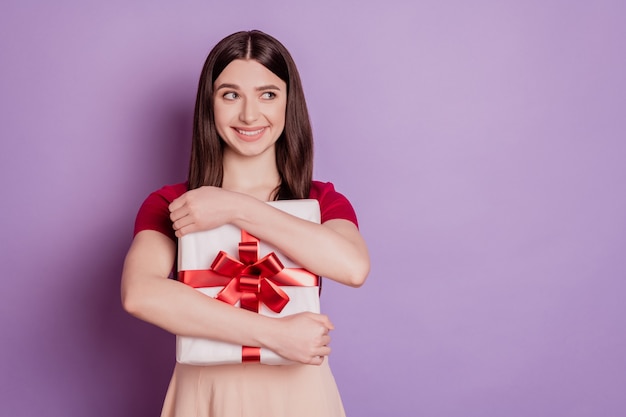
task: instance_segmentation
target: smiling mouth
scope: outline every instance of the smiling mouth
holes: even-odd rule
[[[248,131],[239,129],[234,129],[240,134],[246,136],[250,136],[250,137],[258,135],[264,131],[265,129],[266,128],[262,128],[257,130],[252,131]]]

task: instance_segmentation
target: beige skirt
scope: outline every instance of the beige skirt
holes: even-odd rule
[[[275,366],[256,364],[210,366],[176,365],[166,396],[161,417],[346,417],[338,390],[327,360],[321,366],[305,365]]]

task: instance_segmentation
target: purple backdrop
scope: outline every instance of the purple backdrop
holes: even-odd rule
[[[88,3],[77,1],[7,1],[0,4],[0,167],[5,188],[0,217],[2,236],[1,266],[5,277],[0,297],[1,348],[0,414],[4,416],[157,416],[173,364],[173,336],[124,314],[119,303],[119,276],[137,208],[150,190],[185,179],[195,85],[205,56],[216,41],[235,30],[260,28],[284,41],[301,69],[316,135],[316,178],[331,181],[354,202],[374,262],[368,283],[358,291],[327,282],[322,304],[336,325],[331,362],[350,416],[524,417],[529,416],[614,416],[626,414],[626,316],[623,298],[626,291],[626,162],[625,2],[619,1],[571,2],[552,0],[520,2],[482,1],[364,2],[210,1],[155,2],[146,0]]]

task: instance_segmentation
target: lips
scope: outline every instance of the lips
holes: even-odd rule
[[[265,128],[261,128],[257,130],[246,130],[236,129],[238,133],[239,133],[246,136],[254,136],[259,134],[263,132]]]
[[[258,139],[265,133],[266,127],[251,129],[232,128],[242,140],[247,141],[253,141]]]

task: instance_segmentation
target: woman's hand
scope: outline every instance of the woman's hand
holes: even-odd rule
[[[212,229],[231,222],[241,204],[245,204],[245,199],[250,198],[242,194],[225,190],[219,187],[207,186],[188,191],[178,198],[173,201],[169,206],[171,220],[177,237],[193,232]]]
[[[330,340],[329,331],[335,328],[326,315],[305,312],[283,317],[278,319],[280,326],[278,332],[269,336],[267,347],[287,359],[305,364],[320,365],[324,362],[324,357],[329,355],[331,351],[329,346]]]

